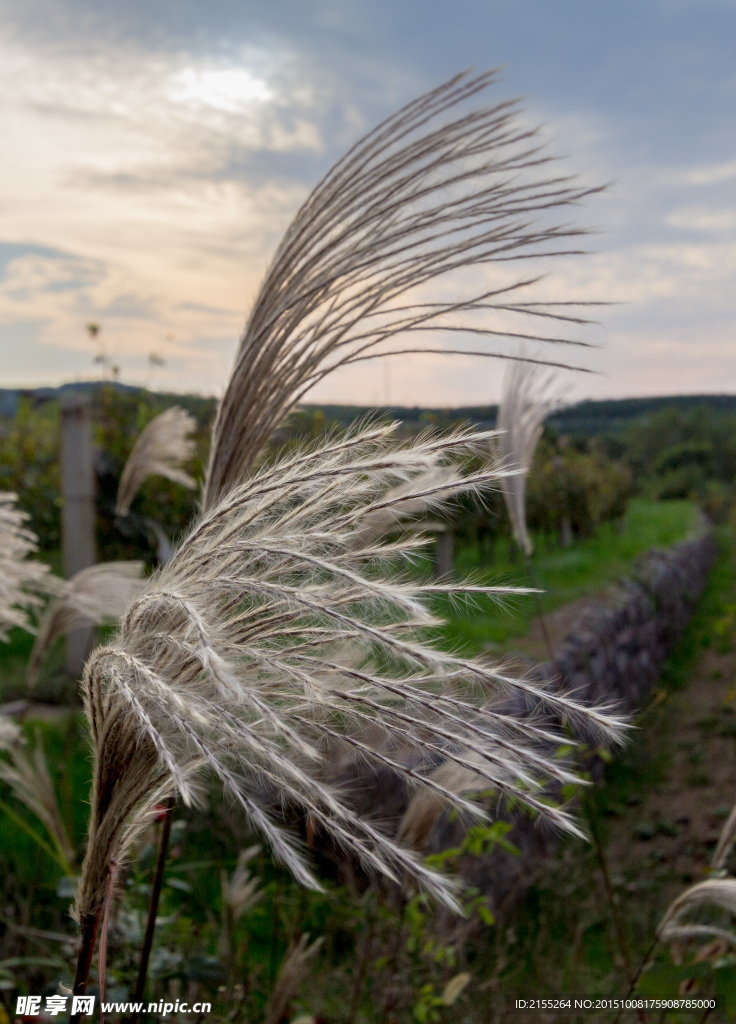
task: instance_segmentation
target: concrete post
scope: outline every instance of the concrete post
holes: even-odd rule
[[[67,579],[96,562],[95,535],[95,480],[91,416],[88,396],[80,391],[62,394],[61,407],[61,479],[62,501],[62,546],[64,575]],[[78,676],[92,642],[93,628],[87,627],[68,634],[66,644],[66,666],[71,675]]]
[[[455,542],[454,530],[448,525],[442,530],[437,532],[436,560],[435,561],[435,574],[438,581],[443,581],[448,582],[453,578],[454,570],[454,540]]]

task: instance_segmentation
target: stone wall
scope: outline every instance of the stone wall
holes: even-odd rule
[[[530,673],[534,678],[550,680],[583,703],[615,703],[629,713],[641,707],[661,671],[662,664],[687,625],[695,604],[703,591],[716,554],[716,543],[711,531],[705,528],[697,535],[666,550],[653,550],[641,558],[631,579],[622,582],[612,606],[593,609],[580,620],[555,653],[555,664],[540,666]],[[557,837],[525,815],[508,819],[513,827],[507,838],[521,851],[517,857],[497,848],[486,858],[473,858],[464,868],[469,882],[490,896],[496,912],[502,911],[533,878],[535,868],[554,848]],[[439,821],[429,841],[433,850],[458,844],[462,838],[457,825]],[[524,712],[523,696],[510,703],[509,711]],[[602,771],[603,761],[596,766]]]
[[[633,578],[620,584],[620,595],[611,607],[593,610],[583,617],[555,654],[555,667],[545,666],[542,673],[548,677],[560,674],[565,689],[573,691],[576,698],[586,702],[617,700],[628,711],[638,708],[659,675],[662,664],[689,621],[695,604],[702,593],[716,554],[716,544],[711,531],[705,529],[700,536],[686,540],[667,550],[652,550],[640,560]]]

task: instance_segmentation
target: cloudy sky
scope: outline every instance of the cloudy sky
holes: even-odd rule
[[[736,391],[736,2],[729,0],[456,0],[159,0],[0,0],[0,386],[31,385],[99,376],[85,323],[100,323],[99,349],[119,363],[123,381],[217,394],[226,380],[239,333],[277,241],[307,193],[343,150],[380,119],[463,68],[505,66],[495,99],[525,96],[525,118],[540,123],[564,167],[591,184],[611,182],[607,193],[592,198],[575,213],[580,223],[596,229],[591,256],[571,258],[553,269],[556,298],[611,300],[591,338],[604,347],[587,360],[598,373],[573,382],[575,397]],[[371,363],[323,382],[313,398],[324,400],[458,405],[495,400],[499,391],[500,367],[409,356],[386,370]],[[151,367],[151,352],[165,362]]]

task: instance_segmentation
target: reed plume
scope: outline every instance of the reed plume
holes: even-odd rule
[[[259,879],[251,874],[248,865],[250,860],[262,850],[259,844],[239,852],[235,870],[229,878],[225,869],[221,869],[221,882],[223,906],[229,919],[234,923],[258,902],[262,899],[263,895]]]
[[[719,877],[726,874],[726,864],[736,839],[736,807],[734,807],[723,827],[712,858],[711,866],[712,878],[689,887],[672,902],[657,930],[657,936],[662,941],[707,937],[725,940],[732,946],[736,946],[736,928],[730,931],[716,925],[688,920],[688,915],[694,908],[709,907],[727,912],[736,919],[736,877]]]
[[[86,934],[91,936],[103,899],[111,859],[119,862],[155,803],[177,790],[186,804],[197,801],[196,781],[206,774],[213,775],[300,883],[320,888],[298,841],[285,825],[296,810],[373,872],[396,881],[409,877],[455,909],[452,884],[369,819],[356,816],[344,792],[326,781],[326,763],[338,748],[358,754],[368,765],[392,767],[415,789],[436,792],[469,817],[485,818],[485,808],[443,784],[434,773],[441,762],[454,763],[501,797],[507,794],[561,829],[578,831],[573,818],[544,795],[549,778],[568,783],[577,777],[553,755],[558,738],[548,723],[506,715],[496,701],[506,693],[521,690],[543,710],[582,720],[613,742],[621,736],[622,722],[604,709],[582,707],[569,698],[508,677],[483,663],[441,651],[426,636],[438,624],[426,601],[436,594],[504,596],[512,588],[418,583],[401,570],[424,542],[414,532],[375,542],[362,526],[379,511],[417,497],[427,501],[447,490],[446,475],[428,486],[428,476],[489,448],[490,434],[463,430],[445,437],[426,435],[407,445],[391,442],[392,426],[367,426],[264,466],[201,515],[168,564],[158,569],[131,604],[113,641],[95,651],[86,665],[83,686],[94,754],[89,839],[75,906]],[[454,482],[453,488],[477,492],[503,476],[502,468],[491,466]],[[411,752],[409,759],[393,757],[387,737]],[[420,484],[413,493],[386,494],[410,481]]]
[[[715,873],[725,870],[727,861],[736,840],[736,804],[732,809],[723,827],[712,858],[712,871]]]
[[[497,425],[501,433],[497,442],[499,455],[507,465],[518,467],[522,472],[504,477],[501,486],[514,537],[526,557],[531,557],[534,547],[526,525],[526,483],[536,447],[542,435],[543,421],[560,403],[560,395],[555,389],[555,372],[528,360],[523,349],[517,360],[507,366],[502,397],[499,407]]]
[[[143,585],[141,578],[144,566],[142,561],[121,561],[98,564],[82,570],[60,586],[57,595],[52,599],[40,620],[36,637],[27,668],[27,686],[30,691],[34,687],[43,658],[55,640],[62,635],[85,626],[116,622]]]
[[[736,931],[726,929],[714,924],[688,921],[686,915],[694,909],[705,907],[716,908],[736,917],[736,879],[730,878],[708,879],[689,888],[673,901],[658,928],[657,933],[659,940],[666,941],[693,938],[711,938],[723,939],[732,946],[736,946]]]
[[[323,943],[323,937],[319,938],[310,945],[308,934],[303,934],[297,943],[286,952],[267,1006],[265,1016],[265,1024],[278,1024],[287,1019],[291,1003],[308,971],[310,962]]]
[[[54,849],[50,851],[62,867],[67,875],[71,875],[75,854],[75,850],[63,821],[53,783],[49,772],[40,734],[36,734],[34,751],[28,751],[22,731],[16,723],[6,716],[0,716],[0,749],[8,755],[8,761],[0,760],[0,779],[8,785],[16,799],[31,811],[43,825],[52,841]]]
[[[217,416],[202,500],[206,509],[241,481],[282,419],[310,389],[338,368],[375,358],[426,352],[497,357],[506,356],[505,340],[531,339],[551,345],[584,343],[543,328],[551,320],[572,325],[588,322],[570,310],[571,303],[532,302],[527,291],[539,278],[538,269],[511,277],[509,264],[525,260],[542,260],[576,251],[573,239],[584,232],[556,219],[556,214],[595,190],[581,187],[571,178],[553,174],[536,132],[517,123],[518,101],[475,107],[473,102],[497,79],[496,71],[477,75],[463,73],[412,102],[367,134],[334,165],[303,204],[281,241],[250,314],[236,356],[234,368]],[[484,270],[490,264],[497,265],[497,279],[471,294],[459,279],[469,270]],[[460,283],[463,298],[448,298]],[[459,334],[476,341],[453,343]]]
[[[42,604],[42,595],[54,589],[54,580],[47,566],[29,557],[38,551],[36,535],[25,526],[29,516],[15,507],[17,495],[7,492],[0,492],[0,641],[7,641],[7,631],[14,626],[29,630],[31,626],[28,611]]]
[[[116,507],[116,515],[127,516],[133,500],[142,484],[148,476],[159,475],[190,489],[196,489],[196,482],[182,467],[194,454],[196,443],[187,436],[197,427],[194,418],[177,405],[166,410],[149,422],[137,439],[123,470],[119,483]]]

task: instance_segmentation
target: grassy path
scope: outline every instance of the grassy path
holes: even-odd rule
[[[545,590],[542,600],[544,611],[549,612],[571,602],[597,594],[618,581],[627,573],[638,556],[653,547],[666,547],[684,538],[695,522],[696,510],[694,503],[686,501],[656,502],[634,498],[621,525],[603,524],[596,536],[578,541],[570,548],[559,548],[556,539],[540,537],[532,560],[535,582],[528,578],[523,564],[518,558],[514,562],[515,545],[503,539],[496,542],[491,564],[476,547],[468,547],[460,551],[456,560],[456,573],[461,577],[473,574],[485,582],[523,586],[538,585]],[[474,607],[453,608],[448,601],[442,610],[449,622],[443,633],[448,641],[473,653],[488,649],[503,653],[529,632],[536,611],[532,597],[518,597],[501,607],[488,601],[479,603]]]

